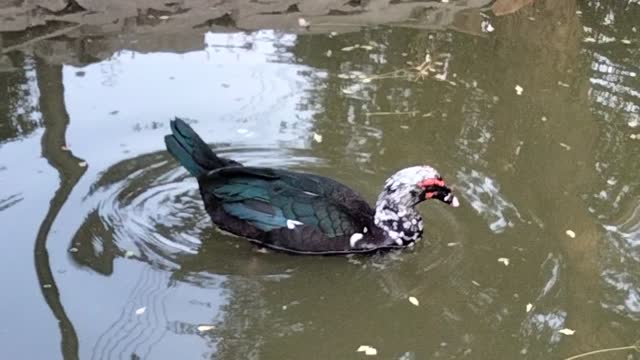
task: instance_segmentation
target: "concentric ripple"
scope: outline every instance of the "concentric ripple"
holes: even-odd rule
[[[105,275],[112,274],[114,259],[123,257],[143,261],[161,268],[189,272],[216,263],[216,257],[235,255],[228,252],[237,250],[238,260],[243,258],[250,247],[229,246],[225,243],[236,241],[233,237],[216,231],[202,203],[196,181],[163,151],[126,160],[114,165],[101,174],[84,200],[91,203],[94,198],[96,206],[86,217],[73,238],[71,252],[75,261]],[[285,150],[237,148],[218,150],[221,156],[227,156],[244,162],[249,165],[268,166],[302,166],[317,161],[312,158],[289,153]],[[218,262],[223,269],[216,269],[215,273],[230,271],[234,263],[226,257],[224,262]]]

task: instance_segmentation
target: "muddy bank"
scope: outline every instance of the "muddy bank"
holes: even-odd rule
[[[320,33],[356,31],[365,26],[396,25],[435,30],[450,29],[479,35],[483,34],[483,18],[481,12],[488,9],[491,0],[471,0],[448,3],[433,2],[423,3],[382,0],[359,1],[329,0],[309,0],[305,1],[283,0],[266,1],[238,0],[223,1],[201,0],[164,1],[150,0],[114,0],[110,1],[88,0],[0,0],[0,45],[2,55],[17,50],[34,53],[51,63],[86,64],[106,58],[118,50],[127,49],[143,52],[160,51],[185,52],[204,48],[203,35],[207,32],[229,32],[271,29],[294,33]],[[5,70],[12,66],[3,64]]]

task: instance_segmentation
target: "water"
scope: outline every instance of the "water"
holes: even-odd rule
[[[536,2],[518,9],[517,2],[493,4],[497,17],[486,4],[452,3],[433,10],[416,7],[409,23],[389,15],[391,24],[357,29],[348,15],[310,18],[310,30],[223,32],[201,28],[131,34],[85,26],[64,34],[19,45],[45,31],[2,33],[5,69],[0,74],[0,227],[4,230],[0,247],[2,299],[0,341],[2,358],[160,359],[189,358],[241,359],[356,358],[359,345],[372,345],[384,359],[560,359],[585,351],[633,344],[640,336],[640,181],[640,67],[639,4],[635,2]],[[187,119],[221,155],[252,165],[281,167],[318,173],[346,182],[373,202],[385,178],[401,167],[427,163],[437,168],[455,190],[463,205],[456,209],[430,202],[419,207],[426,219],[426,239],[412,250],[368,257],[304,257],[259,251],[247,242],[214,229],[200,202],[196,182],[165,153],[163,138],[174,115]],[[638,352],[623,351],[596,358],[638,359]],[[410,295],[420,300],[417,308],[408,301]],[[576,330],[572,336],[558,332],[564,328]],[[49,23],[49,31],[59,30],[60,23]],[[202,325],[215,326],[204,333],[197,328]]]

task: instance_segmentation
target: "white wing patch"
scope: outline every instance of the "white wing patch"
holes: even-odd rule
[[[364,237],[365,236],[361,233],[354,233],[350,238],[350,245],[352,248],[355,247],[356,243]]]
[[[288,229],[294,229],[296,225],[304,225],[304,223],[294,220],[291,219],[287,219],[286,224]]]

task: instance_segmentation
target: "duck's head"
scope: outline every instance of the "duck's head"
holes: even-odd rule
[[[429,166],[415,166],[400,170],[390,177],[385,183],[384,189],[378,198],[374,220],[376,225],[384,231],[389,242],[401,246],[407,246],[420,239],[423,229],[423,221],[418,211],[414,209],[415,205],[429,199],[436,199],[455,207],[459,206],[459,202],[437,171]]]
[[[398,171],[386,180],[384,188],[379,200],[383,198],[389,203],[393,203],[399,207],[410,208],[423,201],[431,199],[436,199],[455,207],[459,207],[459,201],[453,194],[451,189],[446,185],[443,179],[435,169],[429,166],[414,166]]]

